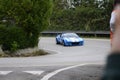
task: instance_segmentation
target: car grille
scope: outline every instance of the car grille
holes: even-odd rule
[[[83,45],[85,43],[82,41],[80,42],[73,42],[70,44],[75,45]]]
[[[80,42],[72,42],[72,45],[79,45]]]

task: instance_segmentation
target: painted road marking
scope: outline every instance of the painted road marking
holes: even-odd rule
[[[14,71],[0,71],[0,75],[6,75]]]
[[[40,75],[45,71],[23,71],[23,72],[35,75]]]
[[[83,66],[88,65],[96,65],[93,63],[94,64],[89,63],[87,64],[81,64],[77,65],[64,68],[54,71],[44,76],[41,80],[48,80],[52,77],[60,72],[74,68]]]

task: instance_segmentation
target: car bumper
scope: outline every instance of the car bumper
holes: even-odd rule
[[[80,46],[84,45],[84,41],[79,41],[81,42],[67,42],[65,43],[67,47],[68,46],[78,46],[76,45]]]

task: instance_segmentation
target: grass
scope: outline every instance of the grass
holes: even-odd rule
[[[10,53],[9,54],[7,53],[0,54],[0,57],[29,57],[40,56],[47,55],[49,53],[42,50],[38,50],[40,51],[36,51],[32,53],[19,54],[18,56],[18,54]]]

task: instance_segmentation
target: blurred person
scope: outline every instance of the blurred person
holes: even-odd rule
[[[114,28],[115,26],[114,31],[112,42],[111,52],[107,59],[107,62],[104,74],[102,80],[120,80],[120,7],[119,9],[120,5],[120,4],[117,4],[115,11],[117,12],[115,15],[116,19],[115,17]]]
[[[112,47],[112,42],[113,36],[115,29],[115,21],[117,12],[116,9],[120,7],[118,5],[120,4],[120,0],[114,0],[114,5],[113,3],[114,7],[114,8],[111,14],[110,25],[110,33],[111,45]]]

